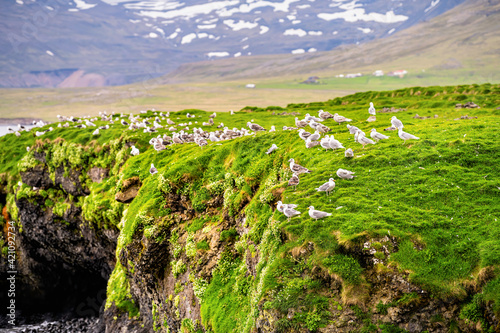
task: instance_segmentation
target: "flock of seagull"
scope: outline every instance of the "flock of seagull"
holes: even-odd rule
[[[248,128],[230,129],[221,122],[215,131],[206,131],[200,127],[192,127],[192,134],[188,133],[189,126],[196,125],[198,121],[179,122],[177,123],[170,119],[170,113],[157,112],[153,109],[154,119],[137,116],[130,114],[127,119],[124,114],[117,116],[113,113],[109,115],[105,111],[99,113],[99,117],[90,118],[90,117],[77,118],[57,115],[59,122],[58,127],[95,128],[92,135],[99,135],[100,131],[109,129],[111,125],[118,123],[130,130],[138,130],[142,129],[144,133],[153,133],[162,128],[168,129],[172,135],[166,134],[151,138],[149,142],[157,152],[164,150],[169,145],[193,142],[202,147],[208,144],[208,141],[215,142],[233,139],[239,137],[253,135],[257,132],[267,130],[252,121],[246,123]],[[347,148],[332,135],[325,135],[332,129],[321,123],[326,120],[332,119],[339,124],[351,122],[352,120],[336,113],[332,115],[328,112],[319,109],[317,117],[306,114],[303,120],[295,116],[295,127],[284,126],[282,130],[297,130],[299,137],[305,142],[305,146],[309,149],[319,145],[326,150],[344,149],[345,158],[355,157],[352,148]],[[350,134],[354,135],[354,141],[364,146],[375,143],[390,138],[372,128],[369,139],[364,132],[355,126],[347,124],[347,128]],[[300,182],[299,175],[312,172],[299,164],[292,158],[288,160],[292,176],[287,183],[296,189]],[[404,124],[394,116],[391,119],[391,127],[383,130],[398,130],[398,135],[405,142],[411,139],[419,140],[419,138],[409,133],[403,131]],[[298,206],[294,204],[284,204],[278,200],[277,207],[278,211],[282,212],[288,219],[302,213],[296,210]],[[328,197],[335,187],[335,179],[329,177],[328,181],[316,188],[317,192],[325,192]],[[331,213],[315,210],[313,206],[309,206],[309,216],[315,220],[329,216]],[[339,178],[348,180],[354,178],[354,172],[339,168],[336,173]],[[209,121],[201,123],[204,127],[215,126],[214,119],[217,115],[215,112],[209,116]],[[24,126],[18,125],[18,129],[7,128],[9,132],[19,136],[21,131],[26,130]],[[371,101],[368,111],[372,119],[377,113]],[[130,154],[134,156],[141,154],[139,149],[132,144]],[[51,127],[44,131],[35,131],[34,136],[41,136],[54,129]],[[279,148],[275,143],[265,153],[269,155]],[[33,121],[33,127],[42,127],[46,125],[43,121]],[[152,162],[149,172],[153,175],[159,172]],[[105,121],[109,123],[98,127],[94,122],[98,120]],[[197,117],[187,112],[186,117],[189,119]],[[271,126],[269,132],[276,131],[275,126]],[[313,131],[307,132],[305,127],[309,126]],[[161,121],[166,121],[166,125],[161,125]],[[140,111],[142,115],[148,111]],[[231,110],[231,115],[235,114]],[[321,138],[321,133],[325,136]]]
[[[339,124],[353,120],[336,114],[333,115],[320,109],[319,114],[319,118],[307,114],[303,120],[295,119],[295,124],[301,139],[305,141],[306,148],[311,148],[319,145],[326,150],[345,149],[345,157],[350,158],[354,157],[354,151],[350,148],[346,149],[341,142],[335,139],[333,135],[325,135],[322,139],[320,133],[326,133],[332,130],[319,122],[332,118]],[[347,124],[347,128],[350,134],[354,134],[354,141],[359,143],[364,147],[368,144],[375,144],[380,140],[388,139],[390,137],[378,132],[373,128],[370,134],[371,139],[367,138],[365,133],[357,127]],[[291,163],[289,167],[293,174],[289,180],[287,185],[292,186],[296,189],[300,182],[299,175],[305,173],[311,173],[310,170],[298,164],[292,158],[287,162]],[[410,139],[418,140],[420,138],[403,131],[404,125],[396,116],[391,117],[391,127],[384,130],[398,130],[398,136],[403,140],[403,144]],[[289,220],[294,216],[302,214],[295,209],[299,206],[295,204],[284,204],[278,200],[277,207],[278,211],[284,214]],[[318,192],[325,192],[327,196],[332,192],[336,185],[334,178],[329,178],[329,180],[315,189]],[[309,206],[309,216],[316,220],[326,217],[331,216],[331,213],[317,210],[312,206]],[[335,172],[339,178],[347,180],[355,178],[354,172],[340,168]],[[372,118],[376,115],[376,111],[371,101],[368,111]],[[274,143],[266,153],[269,154],[278,148]],[[307,132],[303,127],[310,126],[314,131],[314,133]]]

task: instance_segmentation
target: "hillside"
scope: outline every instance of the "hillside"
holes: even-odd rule
[[[450,76],[463,81],[469,79],[473,82],[498,82],[499,52],[500,38],[497,32],[500,27],[500,1],[469,0],[436,17],[417,24],[387,37],[356,45],[344,45],[331,51],[311,54],[247,57],[243,59],[232,59],[200,62],[184,65],[174,72],[165,76],[163,82],[172,82],[194,81],[252,79],[278,77],[317,76],[323,78],[343,74],[361,72],[368,75],[379,69],[387,72],[402,69],[406,69],[411,73],[425,77],[429,72],[435,77]]]
[[[451,332],[495,331],[499,329],[500,300],[499,187],[499,143],[494,134],[500,129],[500,85],[487,84],[440,87],[417,87],[385,92],[369,91],[321,102],[264,108],[246,107],[234,114],[218,113],[213,121],[234,128],[246,127],[247,121],[278,129],[199,146],[193,143],[173,144],[158,152],[148,143],[152,137],[172,132],[160,128],[157,133],[127,130],[118,121],[95,137],[93,128],[60,128],[50,123],[54,130],[36,138],[30,133],[1,137],[0,166],[4,231],[8,219],[15,222],[17,233],[19,308],[30,314],[43,304],[45,310],[56,312],[73,308],[76,315],[99,315],[107,331],[160,332],[312,332]],[[281,130],[306,114],[317,115],[320,109],[354,119],[349,123],[368,133],[373,128],[391,137],[362,149],[344,125],[325,119],[335,138],[354,151],[354,158],[346,158],[343,150],[306,149],[296,130]],[[194,122],[189,128],[208,121],[210,113],[198,109],[170,113],[170,119],[178,123]],[[421,138],[404,143],[395,132],[384,132],[394,115],[404,123],[404,130]],[[290,157],[312,171],[301,175],[297,189],[288,186]],[[297,204],[301,214],[288,219],[276,209],[277,202]],[[337,185],[329,196],[314,189],[333,177]],[[309,217],[307,206],[333,214],[317,221]],[[336,176],[338,167],[355,172],[355,179],[345,180]],[[373,102],[377,110],[377,120],[368,124],[368,102]],[[92,310],[86,298],[105,302],[102,310]],[[459,109],[454,105],[474,102],[481,108]],[[140,155],[130,156],[131,144],[140,149]],[[265,152],[274,142],[279,148],[268,156]],[[140,115],[153,120],[160,111]],[[2,255],[2,282],[7,265]],[[158,174],[149,174],[151,163],[158,169]],[[215,127],[203,126],[204,131],[214,131]],[[97,126],[109,123],[97,120]]]

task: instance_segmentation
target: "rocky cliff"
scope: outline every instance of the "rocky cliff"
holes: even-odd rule
[[[20,315],[44,311],[65,312],[75,316],[100,316],[99,332],[378,332],[470,332],[499,330],[498,309],[494,300],[497,277],[496,259],[483,251],[483,243],[476,243],[472,229],[466,232],[469,242],[459,243],[459,228],[449,235],[460,253],[442,253],[435,249],[429,233],[439,229],[440,249],[446,249],[446,230],[453,228],[449,218],[441,218],[441,212],[463,214],[471,225],[476,222],[464,212],[473,209],[453,188],[435,194],[443,176],[462,190],[470,201],[494,204],[493,184],[498,175],[487,156],[495,156],[491,148],[478,148],[489,140],[486,134],[468,134],[469,140],[440,144],[426,121],[413,125],[429,138],[409,146],[380,143],[382,150],[366,148],[356,159],[346,160],[343,154],[323,156],[323,151],[304,151],[296,133],[284,131],[239,138],[201,148],[193,145],[170,146],[159,152],[148,148],[149,136],[135,133],[121,134],[118,139],[103,137],[92,142],[90,133],[68,135],[64,140],[60,132],[43,140],[38,139],[16,164],[16,172],[3,174],[1,192],[4,220],[15,220],[18,231],[16,240]],[[295,201],[304,207],[308,196],[315,196],[314,206],[323,206],[336,215],[334,219],[313,220],[305,213],[289,220],[276,210],[276,203]],[[359,178],[351,181],[339,180],[334,194],[327,198],[310,188],[332,172],[327,169],[332,162],[358,169]],[[287,161],[291,155],[298,157],[318,175],[302,175],[300,189],[293,191],[285,185],[291,175]],[[469,173],[488,171],[495,180],[484,180],[479,191],[459,182],[463,174],[456,171],[466,167]],[[254,112],[250,117],[289,122],[293,117]],[[391,195],[374,205],[366,198],[380,195],[372,181]],[[486,157],[473,163],[466,151],[471,149]],[[270,156],[262,151],[274,142],[281,148]],[[129,156],[132,143],[141,149],[141,155]],[[433,184],[425,182],[422,172],[433,172]],[[489,208],[484,205],[476,207],[477,220]],[[3,284],[7,265],[3,256],[1,266]],[[346,107],[344,102],[332,102],[323,106]],[[152,162],[160,171],[153,175],[148,172]],[[493,112],[490,118],[476,120],[490,123],[497,115]],[[494,240],[487,240],[493,254],[496,250]],[[459,203],[446,200],[452,195],[458,195]],[[429,149],[439,149],[441,156],[428,153]],[[457,134],[451,130],[441,135],[452,137]],[[245,120],[249,116],[242,113],[235,116]],[[201,111],[194,111],[198,116],[209,116]],[[422,186],[410,191],[419,181]]]

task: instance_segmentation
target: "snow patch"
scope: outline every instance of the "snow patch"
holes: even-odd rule
[[[157,27],[156,30],[156,31],[160,32],[164,37],[165,33],[163,29]]]
[[[197,28],[200,29],[214,29],[216,26],[216,24],[206,24],[204,25],[198,25]]]
[[[20,5],[23,5],[25,3],[21,0],[16,0],[16,3]]]
[[[358,27],[357,30],[359,30],[366,34],[371,32],[373,31],[369,28],[362,28]]]
[[[134,24],[140,23],[141,21],[142,20],[137,20],[129,19],[129,23],[130,22]]]
[[[291,53],[294,54],[301,54],[305,53],[305,50],[303,49],[294,49],[296,50],[292,50]]]
[[[89,9],[94,7],[98,5],[96,4],[87,4],[85,1],[81,0],[73,0],[75,3],[78,9],[83,10]]]
[[[159,35],[153,32],[150,32],[148,36],[150,38],[157,38],[158,36]]]
[[[296,8],[299,9],[306,9],[311,7],[311,5],[307,4],[303,4],[305,5],[297,5]]]
[[[229,27],[234,31],[238,31],[244,29],[252,29],[258,26],[258,23],[247,22],[242,20],[240,20],[237,22],[234,20],[224,20],[223,23]]]
[[[230,55],[228,52],[222,51],[224,52],[211,52],[207,53],[207,55],[209,58],[216,57],[226,57]]]
[[[389,35],[393,33],[393,32],[397,29],[393,28],[392,29],[388,31],[388,33]]]
[[[424,10],[425,14],[426,13],[437,5],[440,1],[441,0],[434,0],[436,1],[431,1],[431,3],[429,7]]]
[[[269,31],[269,27],[265,26],[260,26],[260,30],[259,34],[262,34],[260,35],[267,33]]]
[[[347,22],[368,21],[373,21],[381,23],[395,23],[405,21],[408,19],[408,16],[402,15],[397,15],[392,11],[386,12],[385,14],[375,13],[371,13],[367,14],[363,8],[355,8],[360,6],[354,1],[348,4],[342,5],[338,8],[347,9],[343,12],[331,13],[323,13],[317,14],[317,17],[324,20],[329,21],[337,19],[343,19]]]
[[[310,48],[310,50],[309,48],[307,52],[311,53],[316,52],[317,52],[317,49],[315,48]]]
[[[321,31],[310,31],[309,30],[308,35],[315,36],[319,36],[323,35],[323,32]]]
[[[190,34],[183,36],[181,40],[181,44],[187,44],[192,42],[192,40],[193,40],[198,36],[194,33],[190,33]]]
[[[285,36],[294,36],[303,37],[307,35],[307,32],[301,29],[287,29],[284,33]]]
[[[229,6],[233,6],[238,4],[240,0],[229,0],[225,1],[216,1],[208,3],[198,5],[188,6],[174,10],[162,11],[141,10],[138,15],[142,16],[146,16],[154,18],[162,18],[166,19],[177,18],[183,18],[188,19],[193,18],[198,15],[203,14],[207,15],[214,11],[220,10],[224,9]]]
[[[173,33],[166,38],[168,39],[173,39],[177,37],[178,36],[178,32],[175,32]]]
[[[46,50],[46,53],[51,56],[54,56],[54,53],[49,50]]]
[[[295,21],[292,21],[292,24],[296,25],[294,24],[300,24],[301,22],[301,20],[293,20]]]
[[[236,57],[240,57],[242,55],[241,52],[238,52],[234,54],[235,59]]]

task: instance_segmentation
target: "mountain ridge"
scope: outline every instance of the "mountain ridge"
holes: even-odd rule
[[[0,4],[4,19],[0,26],[0,48],[7,51],[0,55],[0,87],[56,87],[65,79],[55,77],[50,80],[22,76],[31,71],[56,71],[62,68],[76,68],[85,74],[100,75],[99,85],[119,85],[156,78],[176,69],[180,64],[222,57],[244,57],[248,55],[269,54],[311,53],[329,50],[343,44],[362,43],[390,34],[447,11],[465,0],[404,2],[399,0],[388,3],[381,0],[372,1],[358,0],[347,3],[341,0],[331,2],[298,0],[268,1],[224,1],[206,2],[199,0],[189,4],[133,1],[95,0],[93,4],[80,0],[68,3],[54,0],[48,4],[20,0]],[[81,80],[83,86],[90,84],[85,80]],[[77,81],[72,86],[80,86]]]

